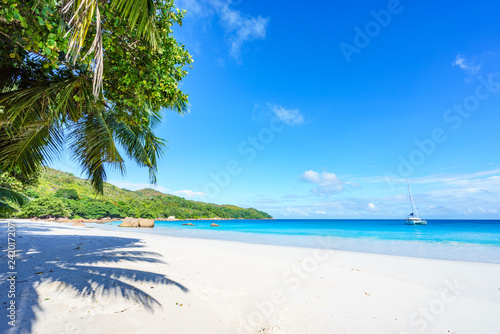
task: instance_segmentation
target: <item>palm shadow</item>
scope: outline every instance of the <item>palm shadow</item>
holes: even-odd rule
[[[36,313],[42,311],[41,301],[43,297],[38,294],[36,288],[42,284],[51,284],[57,292],[71,292],[72,296],[95,299],[105,295],[135,301],[142,304],[146,310],[153,312],[156,307],[162,308],[161,302],[136,286],[147,283],[174,286],[184,292],[190,291],[185,287],[162,274],[133,269],[113,267],[112,265],[125,262],[136,263],[164,263],[161,254],[143,250],[144,246],[140,239],[120,237],[63,235],[51,235],[48,228],[31,226],[27,229],[18,228],[16,241],[18,252],[16,258],[16,328],[11,328],[6,321],[0,321],[0,332],[31,333],[33,324],[37,319]],[[10,284],[7,278],[7,272],[0,274],[0,285],[5,292]],[[6,309],[10,301],[5,293],[0,296],[1,308]],[[7,252],[3,250],[0,258],[2,263],[7,263]],[[2,250],[8,249],[4,245],[8,237],[2,235],[1,245]],[[129,268],[135,266],[130,263]]]

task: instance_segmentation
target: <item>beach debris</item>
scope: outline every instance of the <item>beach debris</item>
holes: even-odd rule
[[[84,249],[80,246],[79,246],[74,249],[75,250],[80,250]]]
[[[43,272],[43,271],[39,272],[34,273],[37,275],[44,273]]]
[[[50,300],[50,298],[46,298],[43,300]]]
[[[372,294],[365,292],[365,296],[366,295],[370,297],[372,297]]]
[[[127,310],[129,309],[127,307],[126,309],[122,309],[124,310],[113,312],[116,313],[122,313],[126,311]]]

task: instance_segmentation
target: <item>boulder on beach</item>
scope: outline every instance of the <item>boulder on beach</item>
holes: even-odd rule
[[[212,222],[211,226],[214,227],[221,226],[219,224],[213,223]]]
[[[139,220],[136,218],[126,217],[119,226],[120,227],[139,227]]]
[[[152,219],[148,219],[136,218],[126,217],[119,226],[120,227],[141,227],[150,228],[154,227],[154,220]]]
[[[152,219],[139,219],[139,227],[151,228],[154,227],[154,220]]]

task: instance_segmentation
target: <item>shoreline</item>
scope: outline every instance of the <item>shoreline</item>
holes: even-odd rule
[[[345,236],[318,234],[301,235],[289,234],[280,235],[271,233],[266,233],[257,231],[219,230],[220,226],[216,225],[202,225],[190,227],[181,226],[190,224],[183,224],[175,225],[174,221],[172,226],[159,226],[155,228],[143,227],[121,227],[115,230],[119,233],[128,230],[139,235],[145,233],[182,238],[232,241],[253,244],[258,244],[313,249],[319,246],[318,242],[323,243],[321,247],[336,250],[360,253],[399,256],[416,258],[500,264],[500,245],[495,244],[460,241],[448,241],[436,242],[431,240],[401,239],[375,239],[365,236]],[[98,222],[90,221],[85,224],[96,224],[95,228],[101,228],[111,231],[115,229],[111,227],[112,221]],[[73,226],[85,226],[87,225],[73,222]],[[71,223],[63,220],[56,223]]]
[[[155,333],[353,333],[370,332],[375,333],[468,332],[497,333],[500,329],[500,284],[500,266],[495,264],[440,260],[331,250],[255,244],[211,239],[180,238],[148,233],[136,233],[132,230],[115,231],[49,222],[37,223],[16,219],[18,250],[19,302],[22,315],[21,326],[29,332],[48,332],[107,333],[113,331]],[[3,239],[5,232],[5,222],[1,222]],[[0,301],[5,302],[6,296],[1,296]]]
[[[10,220],[28,221],[35,222],[45,222],[68,223],[92,223],[101,224],[111,222],[123,221],[126,218],[103,218],[93,219],[79,218],[75,219],[65,218],[29,218],[24,219],[20,218],[15,218],[6,220]],[[196,221],[201,220],[199,221],[210,220],[208,221],[217,220],[254,220],[275,220],[275,218],[219,218],[199,218],[181,219],[173,218],[175,219],[163,218],[155,218],[154,221]],[[147,219],[145,218],[136,218],[139,219]]]

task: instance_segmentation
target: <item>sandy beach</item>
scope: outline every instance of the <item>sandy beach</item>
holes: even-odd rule
[[[183,238],[134,232],[134,229],[102,230],[97,225],[77,226],[59,223],[15,221],[17,257],[15,267],[17,274],[14,298],[8,297],[10,283],[6,268],[1,273],[2,296],[0,300],[6,309],[13,298],[16,308],[15,328],[8,324],[9,318],[3,315],[0,329],[9,333],[459,333],[500,333],[500,265],[494,264],[437,260],[326,250],[321,248],[322,240],[318,240],[318,249],[312,249],[252,244],[226,241]],[[1,222],[2,262],[7,269],[7,222]]]

